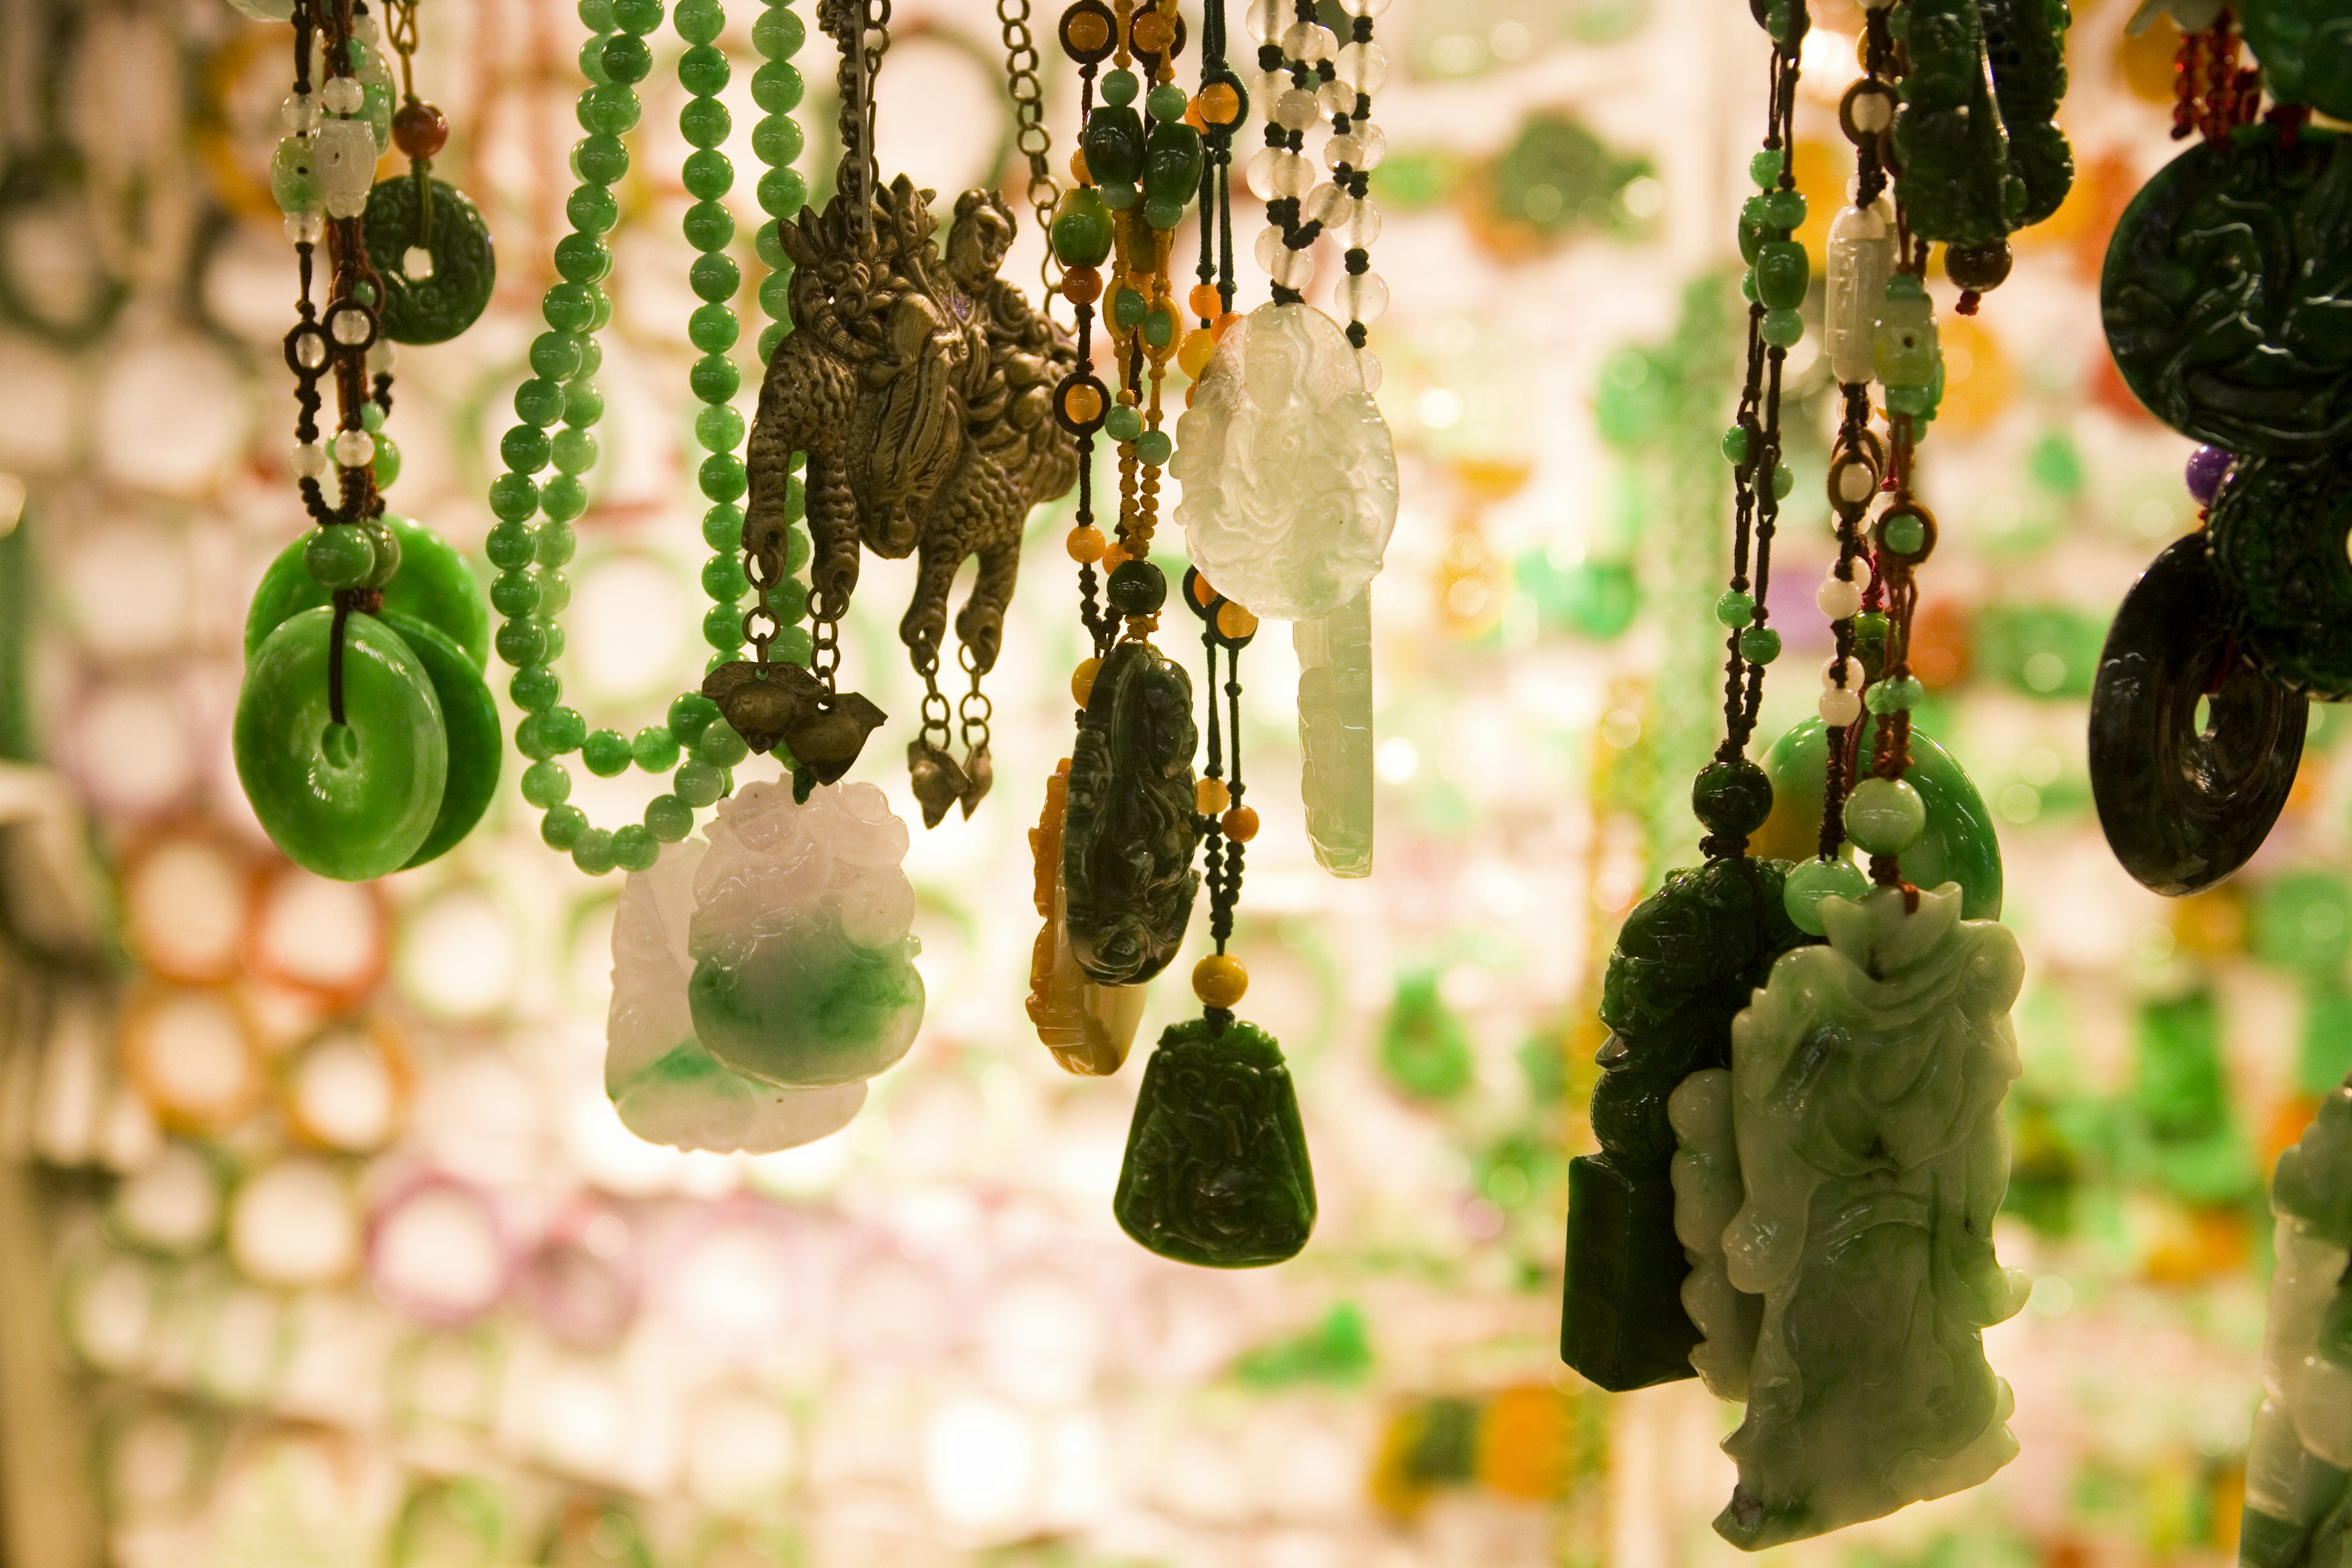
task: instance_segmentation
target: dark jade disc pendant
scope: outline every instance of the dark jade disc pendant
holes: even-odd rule
[[[2210,522],[2212,563],[2224,587],[2240,650],[2282,685],[2318,700],[2352,700],[2352,560],[2347,557],[2347,532],[2352,532],[2352,460],[2240,459],[2212,502]]]
[[[1063,863],[1068,934],[1078,963],[1099,984],[1134,984],[1149,980],[1171,962],[1182,940],[1201,879],[1192,863],[1200,835],[1194,814],[1194,753],[1197,742],[1188,674],[1145,642],[1122,642],[1101,662],[1077,729],[1068,787]]]
[[[1602,1152],[1571,1160],[1562,1360],[1601,1388],[1622,1391],[1693,1376],[1689,1352],[1701,1338],[1678,1294],[1689,1267],[1675,1232],[1671,1163],[1677,1143],[1666,1112],[1669,1097],[1689,1073],[1730,1066],[1730,1026],[1779,955],[1809,941],[1788,918],[1783,903],[1786,861],[1727,858],[1669,873],[1662,889],[1628,916],[1606,973],[1601,1014],[1612,1033],[1599,1056],[1603,1073],[1593,1092],[1590,1118]]]
[[[2227,589],[2213,563],[2206,534],[2191,534],[2167,547],[2126,596],[2108,634],[2090,703],[2088,764],[2091,786],[2105,836],[2121,865],[2142,884],[2168,897],[2192,893],[2222,880],[2244,864],[2267,837],[2293,785],[2302,752],[2307,705],[2242,658],[2233,658],[2218,689],[2206,691],[2231,648]],[[2201,699],[2210,716],[2201,730],[2196,719]]]
[[[416,178],[405,174],[379,182],[373,187],[364,215],[366,249],[385,289],[380,314],[383,335],[401,344],[429,344],[453,339],[478,319],[490,299],[497,273],[488,227],[470,200],[446,183],[429,176],[432,209],[427,237]],[[413,278],[407,270],[410,250],[421,246],[430,258],[430,276]]]
[[[1292,1081],[1276,1041],[1255,1026],[1234,1020],[1219,1029],[1204,1018],[1167,1028],[1145,1070],[1113,1205],[1116,1219],[1129,1237],[1160,1257],[1202,1267],[1236,1268],[1267,1266],[1295,1258],[1310,1237],[1318,1213],[1313,1177]]]
[[[2287,147],[2273,124],[2239,129],[2226,143],[2196,145],[2161,170],[2135,198],[2114,232],[2101,278],[2101,307],[2109,346],[2126,385],[2157,417],[2190,437],[2246,456],[2314,454],[2339,445],[2352,431],[2352,328],[2344,303],[2352,278],[2352,139],[2305,126]]]

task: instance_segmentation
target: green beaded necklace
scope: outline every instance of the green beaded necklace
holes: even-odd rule
[[[507,469],[489,487],[496,523],[485,542],[497,575],[489,597],[504,619],[493,639],[500,658],[516,668],[509,691],[524,713],[514,738],[526,759],[522,795],[543,812],[541,838],[590,875],[651,868],[663,844],[686,838],[697,811],[727,795],[748,748],[709,698],[691,689],[671,701],[664,720],[628,737],[611,728],[589,731],[579,711],[564,704],[553,663],[564,647],[558,616],[570,597],[562,569],[576,549],[572,522],[586,508],[584,479],[599,456],[593,428],[604,405],[593,381],[612,302],[601,285],[613,265],[605,237],[619,219],[612,185],[626,174],[630,154],[621,139],[640,119],[635,86],[653,68],[646,38],[662,23],[663,0],[580,0],[579,16],[593,32],[579,58],[589,85],[577,100],[582,139],[571,159],[581,182],[566,205],[572,229],[553,250],[560,280],[545,292],[541,311],[549,329],[530,345],[532,376],[515,392],[517,421],[499,445]],[[732,120],[718,95],[730,81],[730,63],[716,44],[726,22],[721,0],[679,0],[672,17],[686,47],[677,78],[689,95],[679,126],[692,148],[681,174],[693,201],[682,226],[698,254],[688,277],[700,303],[688,318],[688,337],[699,353],[688,380],[697,400],[704,538],[713,551],[700,575],[713,604],[702,621],[712,668],[739,658],[755,618],[768,622],[770,658],[805,665],[811,655],[804,584],[789,575],[742,607],[752,587],[742,563],[745,420],[732,405],[741,375],[730,354],[741,330],[730,303],[742,279],[728,251],[737,226],[721,199],[735,179],[722,144]],[[803,141],[789,112],[802,100],[803,79],[790,61],[804,42],[805,26],[785,0],[766,0],[751,37],[764,62],[753,75],[752,96],[764,115],[751,139],[762,165],[757,254],[770,270],[758,293],[768,321],[757,345],[763,363],[787,331],[790,268],[775,227],[806,203],[806,180],[791,166]],[[562,759],[576,750],[592,773],[609,778],[630,767],[673,773],[671,790],[647,804],[642,821],[605,829],[568,803],[572,780]],[[786,571],[802,573],[810,553],[797,479],[792,486]]]

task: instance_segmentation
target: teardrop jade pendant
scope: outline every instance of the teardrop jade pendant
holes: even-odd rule
[[[1561,1359],[1602,1388],[1617,1392],[1693,1376],[1689,1352],[1701,1338],[1679,1296],[1689,1266],[1675,1233],[1672,1162],[1676,1146],[1667,1113],[1669,1097],[1690,1073],[1730,1065],[1732,1022],[1780,954],[1808,940],[1789,920],[1783,900],[1786,862],[1727,858],[1669,873],[1662,888],[1627,917],[1606,973],[1600,1016],[1612,1033],[1599,1055],[1603,1072],[1593,1092],[1591,1119],[1601,1152],[1571,1160],[1566,1286],[1561,1333]]]
[[[1167,1028],[1145,1070],[1113,1207],[1121,1229],[1150,1251],[1176,1261],[1220,1268],[1255,1268],[1284,1262],[1303,1249],[1314,1227],[1318,1204],[1293,1083],[1276,1041],[1255,1026],[1234,1020],[1219,1028],[1204,1018]]]
[[[247,664],[234,723],[235,761],[241,784],[260,823],[274,843],[294,861],[320,875],[342,880],[365,881],[400,869],[422,848],[438,818],[448,774],[448,744],[443,710],[423,662],[396,631],[371,615],[351,614],[342,627],[341,677],[345,723],[333,723],[330,710],[329,666],[336,611],[321,607],[300,612],[276,628]]]

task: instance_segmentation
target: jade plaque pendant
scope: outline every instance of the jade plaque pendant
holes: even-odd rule
[[[1145,1069],[1114,1202],[1114,1215],[1129,1237],[1161,1257],[1202,1267],[1231,1268],[1261,1267],[1286,1261],[1304,1248],[1315,1223],[1318,1201],[1293,1084],[1276,1041],[1256,1026],[1234,1020],[1218,1026],[1201,1018],[1166,1029]]]
[[[2022,979],[2017,940],[1997,922],[1963,921],[1958,885],[1929,890],[1876,889],[1856,902],[1831,896],[1818,905],[1828,943],[1786,953],[1732,1029],[1732,1066],[1693,1074],[1674,1093],[1675,1223],[1693,1266],[1682,1299],[1706,1338],[1691,1360],[1717,1394],[1747,1401],[1746,1419],[1725,1444],[1740,1479],[1715,1529],[1750,1552],[1822,1532],[1981,1483],[2019,1451],[2006,1425],[2014,1399],[1984,1360],[1980,1332],[2022,1307],[2027,1279],[1996,1262],[1990,1227],[2007,1190],[2010,1160],[2000,1101],[2020,1068],[2009,1013]]]
[[[2352,560],[2346,557],[2347,533],[2352,533],[2352,464],[2333,456],[2306,461],[2275,458],[2241,458],[2212,502],[2210,528],[2213,563],[2231,600],[2238,647],[2245,656],[2288,689],[2322,700],[2352,700]]]
[[[1620,1391],[1692,1376],[1690,1351],[1701,1339],[1679,1297],[1688,1266],[1675,1233],[1674,1133],[1668,1119],[1668,1098],[1692,1072],[1729,1066],[1732,1021],[1781,953],[1807,940],[1788,919],[1783,904],[1785,862],[1721,859],[1668,874],[1663,888],[1627,917],[1604,981],[1601,1017],[1612,1032],[1599,1057],[1604,1071],[1593,1092],[1591,1119],[1602,1152],[1571,1160],[1567,1274],[1561,1336],[1561,1359],[1601,1387]]]
[[[1194,813],[1194,752],[1198,742],[1187,672],[1144,642],[1122,642],[1101,662],[1078,725],[1068,785],[1062,858],[1068,937],[1077,961],[1089,977],[1105,985],[1138,984],[1158,974],[1173,958],[1183,937],[1201,879],[1192,863],[1201,833]]]

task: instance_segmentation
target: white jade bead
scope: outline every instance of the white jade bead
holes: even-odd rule
[[[1844,687],[1848,689],[1859,690],[1864,682],[1864,671],[1858,661],[1849,657],[1845,661]],[[1822,671],[1822,684],[1826,689],[1835,689],[1838,685],[1839,658],[1833,656],[1825,662]]]
[[[295,213],[287,215],[284,224],[284,231],[289,244],[318,244],[322,240],[324,230],[324,218],[319,213]]]
[[[319,115],[318,103],[314,95],[299,92],[288,95],[281,104],[280,119],[284,129],[290,133],[305,134],[315,129]]]
[[[1860,718],[1863,706],[1861,696],[1855,690],[1832,688],[1822,692],[1818,706],[1819,714],[1825,725],[1834,728],[1849,727]]]
[[[340,116],[348,116],[359,111],[364,101],[364,91],[361,83],[352,77],[339,77],[329,79],[320,89],[320,98],[322,106],[328,112]]]
[[[1369,94],[1379,92],[1386,81],[1388,67],[1384,53],[1375,44],[1349,42],[1339,49],[1335,61],[1337,78],[1357,90]]]
[[[1274,116],[1276,122],[1286,130],[1304,131],[1315,124],[1319,117],[1319,108],[1315,92],[1295,86],[1284,91],[1275,102]]]
[[[1349,16],[1380,17],[1388,8],[1391,0],[1341,0],[1342,9]]]
[[[389,337],[381,336],[368,351],[366,356],[366,368],[371,374],[388,374],[394,370],[397,361],[396,346]]]
[[[1358,96],[1355,89],[1336,79],[1319,85],[1316,93],[1317,103],[1321,113],[1326,116],[1336,116],[1352,113]]]
[[[1832,574],[1825,578],[1816,595],[1816,605],[1822,615],[1832,621],[1848,619],[1859,613],[1863,599],[1863,592],[1859,584],[1838,577]]]
[[[1247,16],[1247,25],[1252,37],[1262,42],[1278,40],[1294,13],[1294,8],[1283,0],[1252,0]]]
[[[333,441],[333,452],[337,464],[344,468],[361,468],[370,463],[374,456],[375,445],[373,437],[366,430],[344,430],[338,433]]]
[[[1311,249],[1290,249],[1285,247],[1269,269],[1273,282],[1295,290],[1302,290],[1313,276],[1314,260]]]
[[[1386,140],[1383,132],[1377,124],[1360,123],[1346,136],[1333,136],[1325,145],[1323,156],[1326,166],[1336,169],[1343,163],[1357,170],[1367,171],[1377,168],[1385,157]]]
[[[289,467],[298,478],[316,479],[324,475],[328,467],[328,456],[324,447],[316,441],[299,444],[292,448],[289,457]]]
[[[1390,288],[1377,273],[1349,274],[1341,283],[1339,292],[1339,301],[1344,312],[1350,320],[1370,324],[1385,313],[1390,302]]]
[[[1337,49],[1337,40],[1331,30],[1317,23],[1301,21],[1296,24],[1284,33],[1281,43],[1286,56],[1293,60],[1312,64],[1332,58]]]

